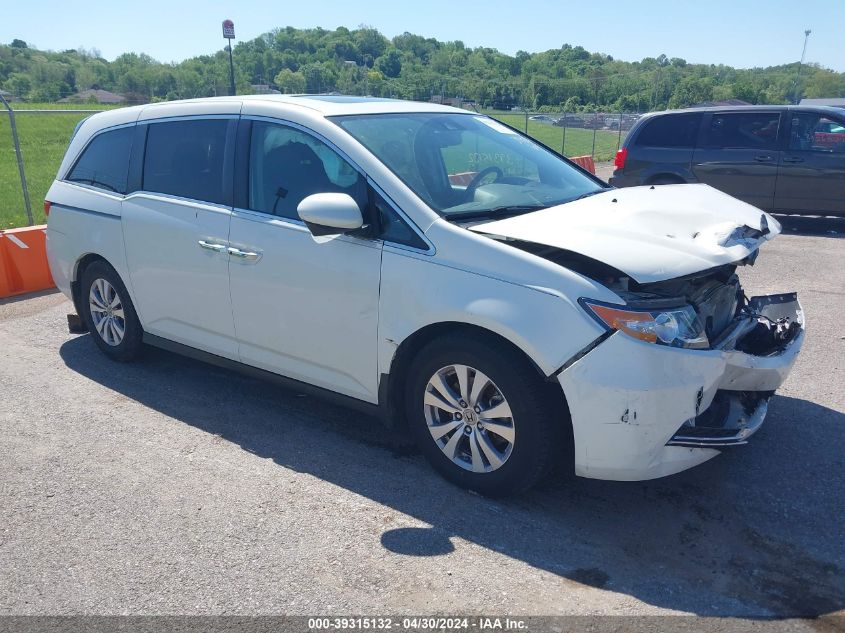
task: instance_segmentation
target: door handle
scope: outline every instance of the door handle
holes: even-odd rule
[[[773,160],[773,157],[769,155],[759,155],[754,158],[755,161],[760,162],[769,162]]]
[[[227,251],[229,255],[242,259],[252,261],[257,261],[260,257],[260,253],[247,251],[243,251],[237,248],[232,247],[228,247]]]
[[[227,249],[226,245],[222,244],[211,243],[204,240],[199,240],[198,243],[201,248],[215,252],[221,253],[226,251]]]
[[[786,157],[782,159],[782,162],[787,163],[799,163],[804,161],[804,159],[800,157]]]

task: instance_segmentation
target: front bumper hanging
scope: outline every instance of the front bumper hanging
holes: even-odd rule
[[[684,423],[668,442],[666,446],[681,446],[695,448],[723,448],[731,446],[746,444],[749,438],[762,426],[768,407],[768,402],[771,392],[734,392],[721,390],[716,393],[710,406],[705,412],[695,418]]]
[[[673,474],[712,458],[727,447],[746,444],[763,423],[770,398],[788,376],[805,337],[803,312],[794,293],[752,298],[709,350],[670,348],[634,339],[617,331],[557,376],[567,399],[574,434],[576,474],[588,477],[623,480],[641,480]]]

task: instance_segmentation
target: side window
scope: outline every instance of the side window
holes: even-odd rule
[[[810,113],[797,113],[792,115],[789,149],[793,151],[813,151],[829,153],[845,153],[845,123],[828,118],[820,114]]]
[[[635,144],[639,146],[673,148],[691,148],[695,147],[702,115],[698,113],[686,113],[684,114],[672,114],[657,117],[645,123],[644,127],[637,137]]]
[[[710,147],[725,148],[776,149],[780,116],[778,112],[772,113],[714,113],[709,126],[706,131],[706,145]]]
[[[90,142],[81,155],[67,177],[68,181],[83,183],[109,191],[123,194],[127,193],[128,170],[134,132],[134,126],[129,126],[101,133]]]
[[[357,200],[363,209],[366,203],[366,183],[359,173],[335,151],[321,141],[297,129],[283,125],[259,121],[254,121],[252,127],[249,164],[249,209],[298,220],[297,207],[304,198],[315,193],[339,192],[348,194]]]
[[[151,123],[148,130],[143,172],[143,190],[174,195],[214,203],[225,204],[223,193],[223,170],[228,119],[191,119],[189,120]]]
[[[428,246],[419,236],[378,193],[372,191],[373,206],[376,214],[379,227],[379,233],[378,237],[387,242],[409,246],[423,250],[427,250]]]

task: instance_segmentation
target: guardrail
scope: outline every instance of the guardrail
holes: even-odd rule
[[[577,164],[584,169],[585,169],[594,175],[596,174],[595,162],[592,156],[587,155],[581,156],[571,157],[570,160]]]

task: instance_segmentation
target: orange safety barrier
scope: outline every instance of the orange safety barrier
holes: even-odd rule
[[[46,225],[6,230],[0,230],[0,298],[42,290],[55,287],[49,268],[46,255]]]
[[[462,172],[453,174],[449,174],[448,178],[449,178],[451,184],[459,186],[467,186],[472,180],[479,172],[475,171],[471,171],[467,172]]]
[[[591,173],[595,175],[596,171],[594,160],[592,156],[588,155],[586,156],[582,156],[570,157],[570,160],[574,162]]]

